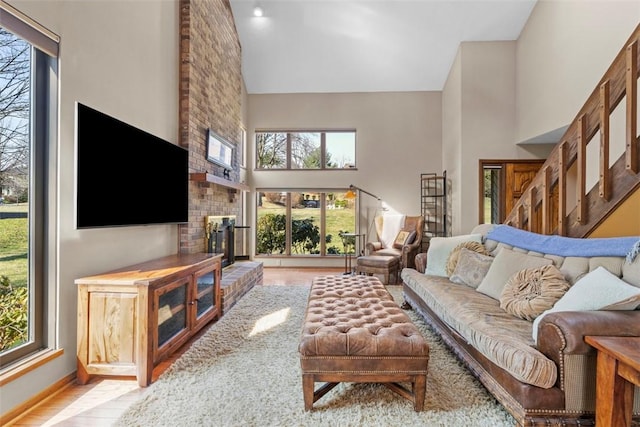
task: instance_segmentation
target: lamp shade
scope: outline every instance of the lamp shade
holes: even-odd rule
[[[352,190],[353,189],[349,189],[344,195],[345,199],[355,199],[357,195],[355,194],[357,193]]]
[[[357,197],[357,195],[356,191],[364,193],[380,201],[382,200],[377,196],[363,189],[352,184],[349,186],[349,190],[345,193],[345,198],[348,199],[353,199]]]

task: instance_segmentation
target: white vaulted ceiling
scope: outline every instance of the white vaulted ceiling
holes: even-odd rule
[[[247,90],[250,94],[275,93],[360,92],[395,91],[440,91],[443,87],[460,43],[466,41],[516,40],[535,5],[536,0],[268,0],[230,0],[235,22],[242,48],[242,67]],[[253,17],[253,8],[258,5],[264,10],[264,17]]]

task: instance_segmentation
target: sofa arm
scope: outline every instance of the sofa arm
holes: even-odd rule
[[[595,411],[596,390],[595,386],[597,365],[597,351],[584,342],[584,337],[589,335],[640,336],[640,311],[575,311],[573,312],[556,312],[545,315],[541,320],[538,328],[537,349],[555,363],[558,368],[557,386],[564,391],[564,403],[566,407],[576,412]]]
[[[415,257],[415,268],[418,272],[423,273],[426,271],[427,257],[427,253],[425,252],[421,252],[423,253],[418,253]]]
[[[640,336],[640,311],[595,311],[561,312],[549,313],[542,318],[538,327],[538,335],[537,348],[544,354],[559,365],[564,355],[584,355],[596,352],[593,348],[584,342],[584,337],[588,335],[603,336]]]

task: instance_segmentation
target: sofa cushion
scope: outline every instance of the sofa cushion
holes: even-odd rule
[[[533,339],[537,341],[537,330],[540,320],[547,314],[552,312],[567,311],[617,310],[634,310],[640,303],[640,289],[626,283],[602,267],[598,267],[578,280],[553,307],[544,312],[534,320],[532,329]]]
[[[557,367],[553,362],[535,348],[531,335],[532,323],[512,316],[499,307],[499,302],[465,285],[456,284],[443,277],[430,276],[426,277],[414,270],[405,269],[402,274],[404,284],[412,289],[439,318],[459,333],[469,343],[495,364],[509,372],[513,377],[522,382],[544,388],[550,388],[555,384],[557,377]]]
[[[535,256],[524,253],[517,252],[503,247],[496,256],[487,273],[476,290],[497,300],[499,299],[506,284],[510,277],[522,269],[540,267],[547,265],[552,264],[552,260],[539,256]]]
[[[381,256],[379,255],[386,256],[393,256],[398,257],[398,258],[402,256],[402,252],[401,249],[397,249],[392,247],[388,248],[383,248],[375,252],[375,256]]]
[[[424,274],[446,277],[448,277],[446,270],[446,263],[451,252],[458,244],[468,241],[482,242],[482,234],[470,234],[451,237],[434,237],[430,239],[429,246],[427,253],[427,266]]]
[[[622,279],[627,283],[640,288],[640,255],[635,257],[634,261],[631,262],[627,261],[623,264],[622,269]]]
[[[447,276],[451,276],[455,269],[462,249],[465,248],[485,255],[489,255],[489,252],[487,251],[482,243],[474,241],[469,241],[458,244],[451,252],[447,260],[446,267],[446,272]]]
[[[450,278],[452,282],[469,286],[473,288],[477,288],[489,269],[494,258],[490,256],[470,250],[466,248],[462,248],[454,271]]]
[[[621,277],[623,264],[625,260],[623,257],[590,257],[589,260],[589,271],[593,271],[599,267],[603,267],[611,273],[618,277]]]
[[[583,257],[566,257],[560,268],[561,271],[564,275],[568,282],[573,285],[575,283],[586,274],[589,272],[589,258]]]
[[[563,274],[552,264],[537,268],[524,269],[515,274],[509,279],[502,292],[500,299],[500,307],[510,314],[523,319],[532,321],[543,312],[551,308],[567,291],[570,285],[564,278]]]
[[[497,225],[495,224],[479,224],[475,226],[474,227],[470,233],[473,234],[481,234],[483,237],[483,242],[485,241],[486,235]]]

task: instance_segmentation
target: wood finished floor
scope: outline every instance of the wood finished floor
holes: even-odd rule
[[[36,406],[17,419],[7,425],[12,426],[57,426],[62,427],[89,426],[94,427],[111,426],[128,407],[143,395],[145,389],[139,387],[134,377],[98,377],[92,379],[87,385],[79,385],[73,382]],[[263,285],[271,286],[305,284],[310,284],[313,277],[324,274],[340,274],[344,269],[334,268],[264,268]],[[183,353],[187,350],[192,342],[198,338],[206,331],[206,327],[166,360],[162,362],[154,369],[152,378],[153,382]]]

